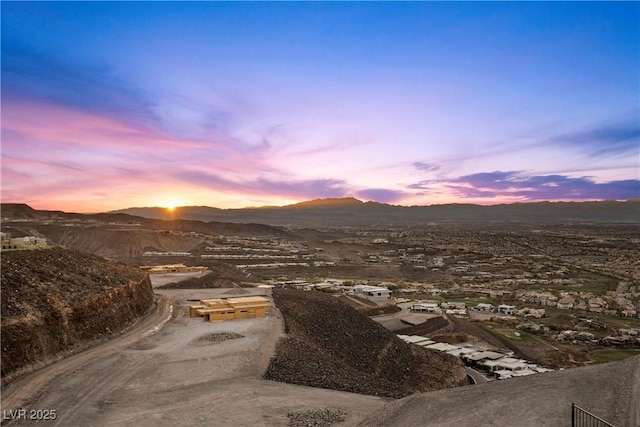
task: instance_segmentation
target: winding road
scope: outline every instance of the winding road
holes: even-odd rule
[[[123,334],[91,348],[61,360],[43,368],[35,371],[22,377],[3,388],[1,397],[3,415],[8,412],[28,407],[29,403],[36,400],[49,383],[61,376],[71,373],[89,362],[93,362],[101,358],[119,351],[146,337],[152,335],[161,329],[164,324],[170,319],[173,313],[173,304],[170,298],[158,294],[154,306],[147,315],[130,328]]]

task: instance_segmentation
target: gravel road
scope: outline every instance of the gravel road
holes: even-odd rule
[[[155,333],[171,318],[173,311],[173,305],[169,297],[159,296],[152,311],[122,335],[82,352],[63,359],[42,369],[33,372],[13,382],[2,390],[2,407],[4,411],[20,408],[25,408],[27,404],[35,399],[58,377],[67,375],[77,370],[84,365],[90,362],[120,351],[139,340]]]
[[[2,392],[3,425],[32,425],[36,420],[15,419],[18,410],[25,409],[27,417],[55,410],[56,419],[37,423],[49,426],[195,426],[208,425],[253,426],[285,426],[291,422],[290,414],[316,413],[322,419],[337,419],[332,415],[344,413],[344,420],[339,426],[354,426],[389,400],[383,398],[275,382],[262,379],[278,338],[283,334],[283,322],[279,313],[273,306],[267,317],[220,323],[206,322],[199,318],[188,318],[189,300],[224,296],[225,289],[206,290],[162,290],[157,309],[125,334],[103,344],[44,368],[14,382]],[[218,340],[206,337],[235,337],[231,339]],[[332,416],[328,417],[327,407],[331,409]]]

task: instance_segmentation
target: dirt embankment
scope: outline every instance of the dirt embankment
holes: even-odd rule
[[[391,332],[334,297],[318,292],[308,292],[280,289],[273,290],[274,301],[284,316],[287,336],[280,341],[264,378],[279,381],[378,396],[397,398],[420,392],[435,390],[466,384],[465,370],[461,362],[455,357],[407,344]]]
[[[425,336],[448,326],[449,326],[449,321],[444,317],[434,317],[422,323],[404,328],[399,330],[394,331],[396,334],[413,335],[418,335]]]
[[[1,289],[2,382],[7,383],[21,372],[55,357],[82,347],[94,341],[123,330],[148,310],[153,303],[153,293],[148,276],[139,270],[95,256],[65,249],[55,248],[44,250],[2,252]]]
[[[370,300],[353,295],[348,295],[344,294],[335,297],[355,309],[362,314],[366,316],[373,316],[385,314],[395,313],[401,310],[395,305],[395,300],[384,300],[377,303]]]

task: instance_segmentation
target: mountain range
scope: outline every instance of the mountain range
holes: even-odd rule
[[[272,206],[235,209],[224,209],[206,206],[184,206],[170,210],[160,207],[135,207],[95,214],[77,214],[54,211],[35,210],[25,204],[3,203],[1,207],[2,218],[19,219],[47,219],[53,216],[76,217],[89,217],[113,221],[132,221],[132,216],[155,220],[176,220],[254,224],[291,227],[371,226],[380,225],[391,226],[414,225],[445,221],[534,223],[541,222],[613,222],[640,223],[640,199],[625,201],[552,202],[521,203],[486,206],[467,204],[453,204],[422,206],[400,206],[374,202],[366,202],[353,198],[334,198],[330,199],[318,199],[280,207]]]
[[[170,210],[158,207],[144,207],[124,209],[110,212],[164,220],[175,219],[245,223],[257,223],[280,226],[308,227],[319,226],[331,226],[414,225],[436,221],[495,222],[562,222],[566,221],[611,222],[640,222],[640,200],[636,199],[624,202],[612,201],[578,202],[548,202],[524,203],[484,206],[469,204],[454,204],[423,206],[400,206],[374,202],[366,202],[353,198],[334,198],[332,199],[318,199],[280,207],[271,206],[236,209],[223,209],[205,206],[185,206]]]

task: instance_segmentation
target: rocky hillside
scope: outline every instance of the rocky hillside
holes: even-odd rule
[[[415,393],[453,387],[466,384],[465,369],[461,362],[455,357],[408,344],[380,325],[334,297],[318,292],[310,292],[276,289],[273,292],[274,302],[284,316],[287,336],[278,343],[275,354],[264,377],[273,380],[309,386],[319,387],[385,397],[398,398]]]
[[[45,235],[50,243],[61,245],[69,248],[128,263],[139,260],[145,251],[157,251],[161,252],[170,251],[184,252],[193,250],[201,244],[202,239],[194,237],[169,233],[163,233],[147,229],[118,229],[102,227],[89,227],[85,228],[77,227],[42,226],[37,228],[41,234]]]
[[[60,245],[68,248],[135,265],[149,263],[167,263],[166,259],[157,261],[142,257],[143,253],[148,251],[165,252],[190,252],[197,253],[205,248],[205,236],[213,236],[254,237],[259,236],[282,237],[294,237],[282,228],[259,224],[251,224],[229,223],[174,219],[163,220],[138,217],[124,214],[83,214],[36,210],[25,204],[2,203],[0,207],[2,218],[7,220],[2,222],[2,231],[10,233],[12,237],[31,236],[46,237],[48,245]]]
[[[1,260],[1,323],[2,349],[1,358],[3,383],[8,381],[22,370],[83,346],[89,343],[123,330],[149,309],[153,302],[153,292],[148,277],[140,270],[76,251],[56,248],[52,249],[3,252]]]

